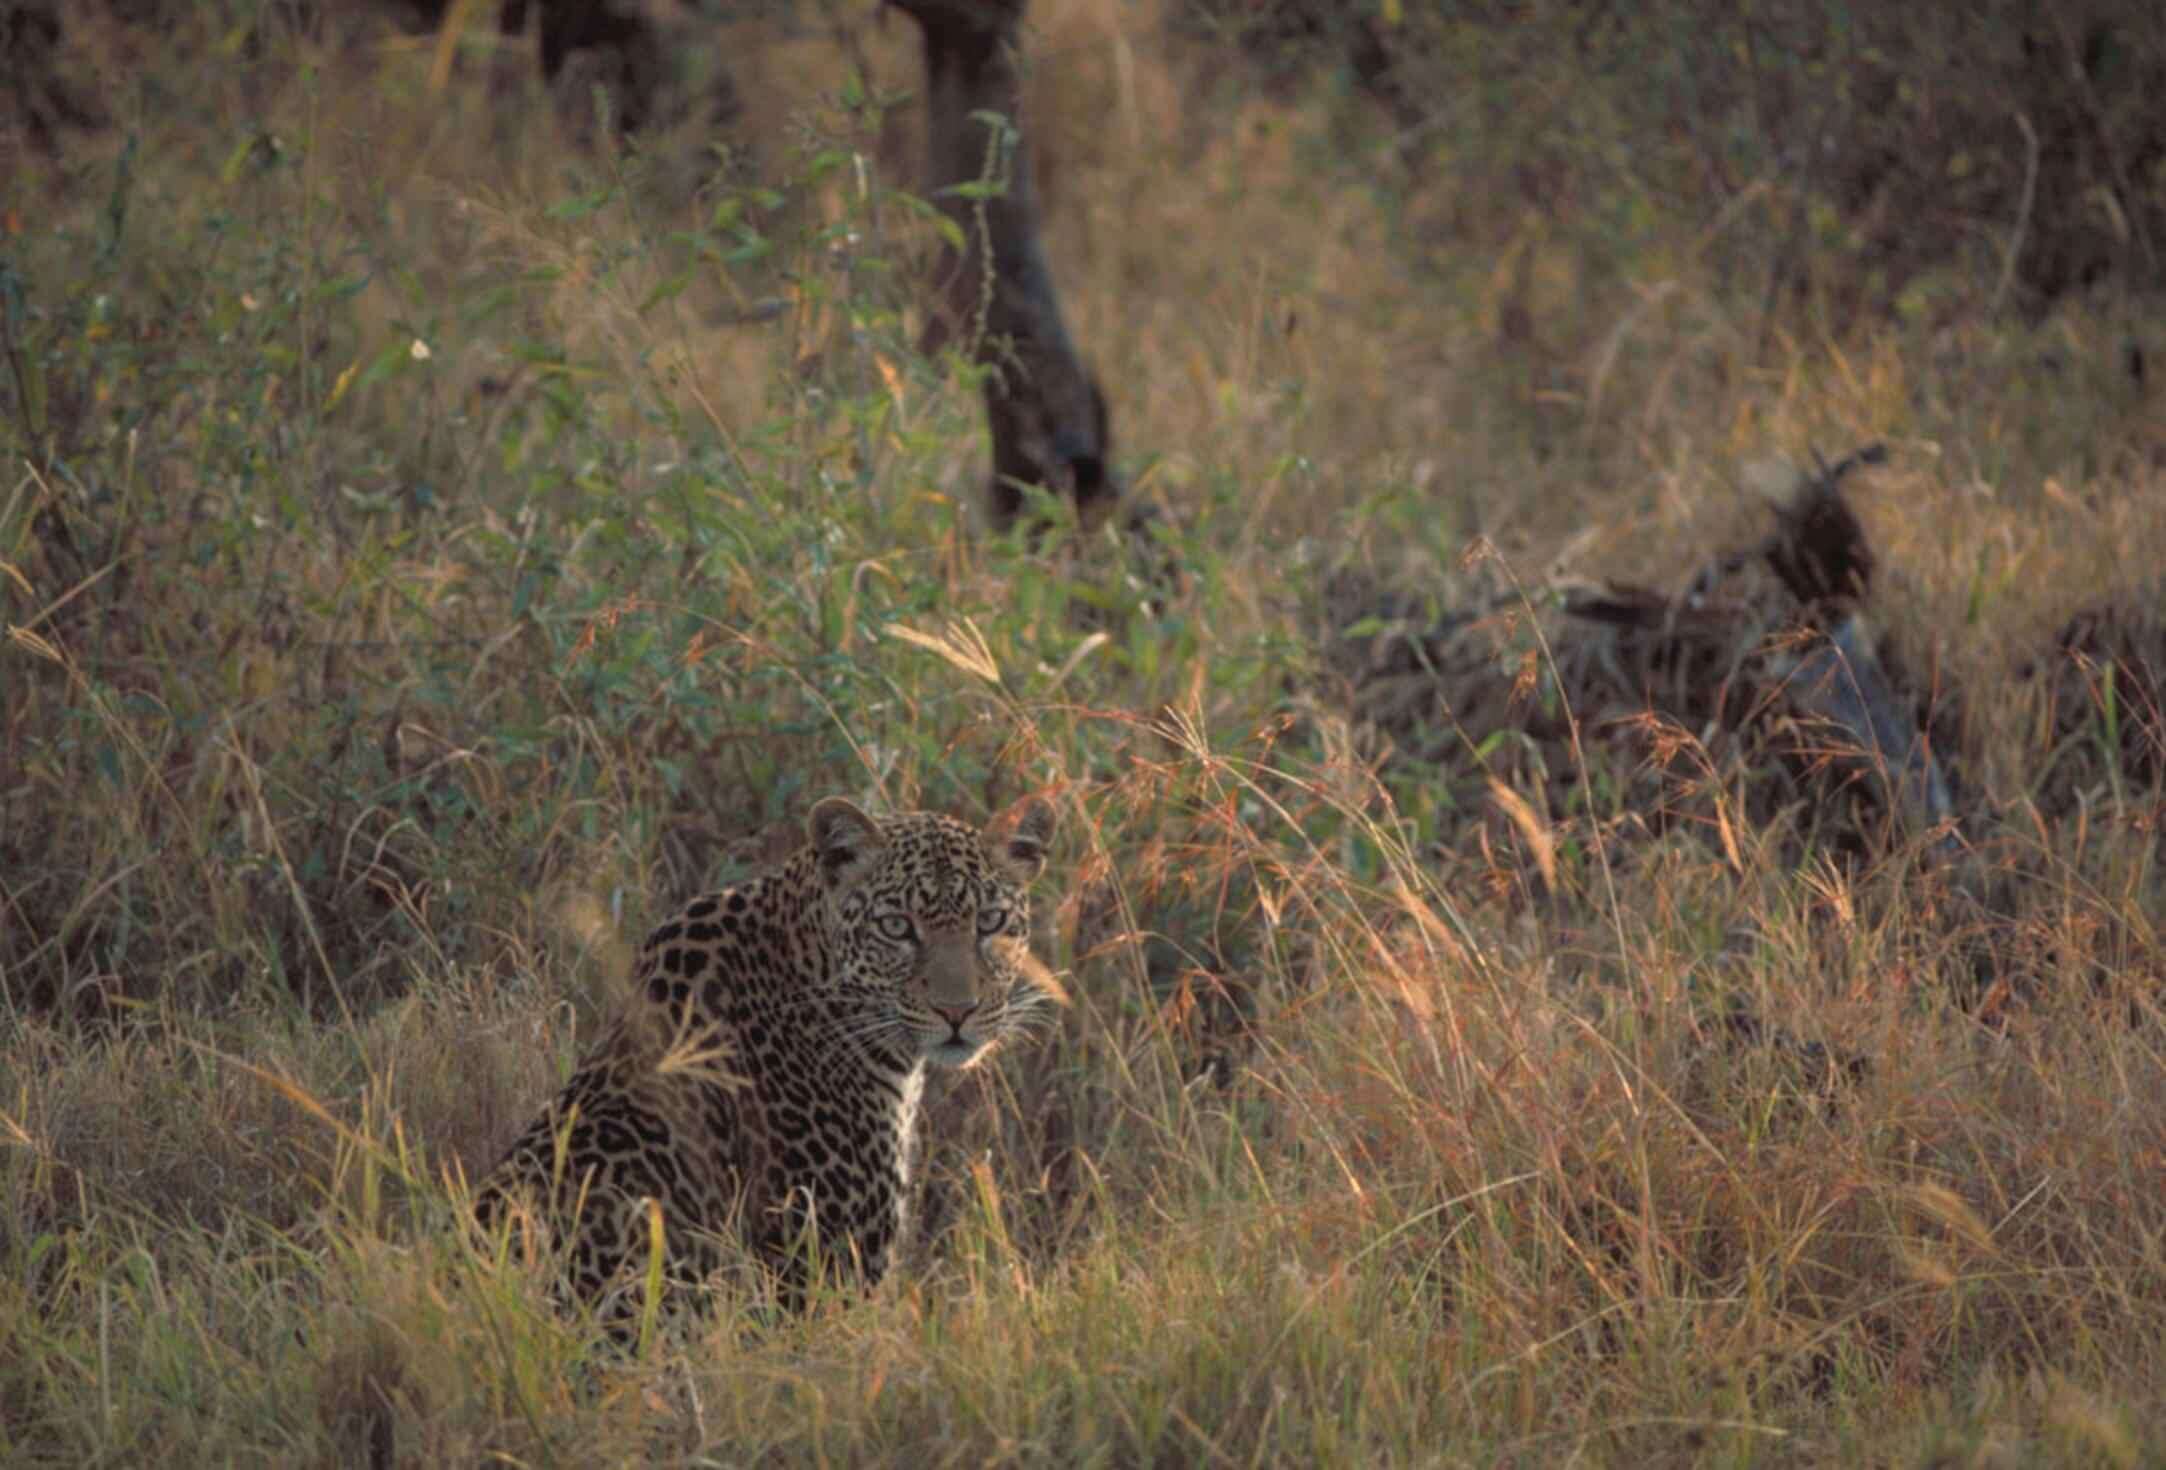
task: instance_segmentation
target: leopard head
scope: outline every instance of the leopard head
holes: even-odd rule
[[[827,798],[813,808],[808,825],[819,877],[830,951],[839,960],[832,981],[861,1019],[860,1040],[913,1066],[921,1060],[956,1069],[973,1065],[1060,992],[1031,953],[1027,887],[1041,873],[1054,825],[1054,809],[1043,799],[1027,798],[980,829],[938,814],[919,811],[877,820],[844,798]]]

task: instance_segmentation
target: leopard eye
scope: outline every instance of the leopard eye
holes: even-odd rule
[[[997,905],[980,909],[978,913],[977,924],[978,931],[981,936],[990,936],[1002,932],[1009,924],[1010,910],[1005,906]]]
[[[916,938],[916,927],[908,915],[898,914],[881,915],[875,922],[877,930],[883,937],[898,943],[913,942]]]

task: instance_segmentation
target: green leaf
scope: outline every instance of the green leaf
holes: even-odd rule
[[[359,294],[370,282],[370,275],[364,273],[344,276],[320,285],[314,294],[314,299],[319,303],[330,303],[344,300]]]
[[[641,301],[638,309],[641,315],[660,303],[675,298],[683,293],[690,280],[690,272],[679,272],[661,280]]]
[[[808,183],[816,182],[838,169],[849,167],[852,156],[845,150],[830,148],[817,153],[807,164],[805,178]]]
[[[610,202],[614,190],[606,188],[561,201],[546,210],[547,217],[553,220],[564,221],[581,219],[598,212]]]
[[[389,380],[413,362],[410,341],[400,340],[386,345],[373,356],[358,378],[355,386],[366,387]]]

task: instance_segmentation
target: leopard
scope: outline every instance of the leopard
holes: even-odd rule
[[[725,1263],[750,1261],[785,1306],[802,1306],[815,1276],[875,1288],[911,1229],[920,1114],[929,1071],[968,1071],[1041,1021],[1065,998],[1051,971],[1033,955],[1028,890],[1043,869],[1056,815],[1045,797],[1026,797],[981,828],[930,810],[875,817],[846,797],[830,796],[810,808],[804,845],[778,867],[696,898],[653,930],[638,951],[626,1000],[562,1088],[475,1188],[476,1220],[503,1251],[518,1237],[554,1252],[556,1294],[585,1304],[618,1333],[646,1301],[648,1267],[659,1257],[673,1305],[687,1288],[712,1290]]]

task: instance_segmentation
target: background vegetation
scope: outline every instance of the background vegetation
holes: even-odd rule
[[[985,447],[968,370],[915,355],[914,35],[856,5],[766,20],[672,13],[675,103],[619,150],[575,75],[548,94],[512,43],[238,0],[72,12],[37,72],[15,75],[0,233],[0,1198],[0,1458],[10,1464],[791,1462],[2138,1465],[2166,1456],[2166,1070],[2157,631],[2166,423],[2157,382],[2166,45],[2147,6],[1843,8],[1313,5],[1039,0],[1032,104],[1056,275],[1110,397],[1124,473],[1166,511],[1146,552],[1105,531],[998,540],[971,526]],[[457,1225],[463,1191],[591,1038],[643,927],[694,892],[781,852],[818,794],[981,814],[1042,787],[1065,811],[1042,929],[1076,1002],[1055,1038],[943,1088],[935,1105],[927,1242],[889,1290],[763,1329],[727,1304],[616,1364],[521,1271],[482,1259]],[[1824,845],[1803,809],[1738,819],[1746,758],[1678,728],[1663,746],[1706,821],[1651,823],[1595,734],[1562,766],[1497,738],[1438,739],[1416,760],[1354,716],[1335,640],[1387,610],[1326,595],[1348,581],[1430,614],[1599,576],[1664,586],[1765,526],[1746,467],[1879,439],[1891,461],[1852,489],[1884,565],[1872,614],[1901,643],[1965,802],[1965,867],[1935,862],[1929,837]]]

